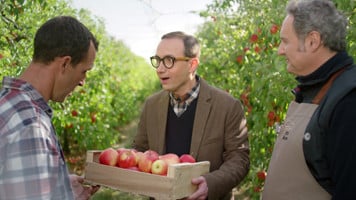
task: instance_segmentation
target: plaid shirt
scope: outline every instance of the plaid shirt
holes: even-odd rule
[[[182,115],[193,100],[195,100],[198,96],[200,88],[200,80],[199,76],[196,76],[197,83],[196,84],[189,93],[186,94],[186,97],[184,101],[183,101],[180,99],[175,98],[172,92],[170,92],[170,101],[172,107],[173,105],[173,109],[175,113],[178,117]]]
[[[52,114],[52,110],[38,92],[29,84],[21,80],[4,77],[3,82],[3,88],[0,92],[0,199],[4,199],[9,200],[14,199],[39,200],[48,199],[69,200],[74,199],[70,183],[68,171],[61,148],[56,137],[55,131],[51,121]]]

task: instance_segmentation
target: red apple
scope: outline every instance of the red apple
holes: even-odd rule
[[[256,34],[252,34],[250,38],[250,42],[253,43],[257,42],[258,40],[258,35]]]
[[[259,180],[264,181],[266,179],[267,173],[266,172],[262,170],[263,171],[258,171],[256,174]]]
[[[253,190],[253,191],[257,193],[261,192],[261,190],[262,190],[260,186],[255,186]]]
[[[152,174],[163,175],[167,175],[168,168],[168,164],[163,160],[160,159],[156,160],[152,163],[152,165],[151,170]]]
[[[99,163],[106,165],[115,166],[117,162],[119,153],[115,149],[111,148],[107,148],[100,153],[99,158]]]
[[[138,163],[140,159],[143,154],[143,152],[137,151],[136,153],[137,163]]]
[[[119,154],[127,149],[125,148],[121,147],[117,149],[117,151]]]
[[[261,52],[261,48],[259,46],[255,46],[254,50],[256,53],[260,53]]]
[[[139,170],[143,172],[150,173],[151,173],[151,169],[153,161],[154,160],[151,160],[147,158],[144,156],[140,158],[138,165]]]
[[[159,155],[156,151],[152,150],[147,150],[143,153],[149,157],[157,158],[158,160]]]
[[[236,58],[236,60],[239,64],[243,63],[244,56],[242,55],[238,55]]]
[[[152,163],[159,158],[159,154],[156,152],[152,150],[147,150],[141,155],[138,163],[138,167],[140,170],[141,171],[149,173],[151,173],[151,171]]]
[[[251,49],[248,47],[244,47],[243,50],[245,52],[249,51]]]
[[[91,119],[91,122],[94,123],[95,123],[97,118],[96,119],[96,114],[95,113],[91,113],[90,115]]]
[[[279,29],[278,25],[274,24],[273,24],[270,29],[270,33],[272,34],[276,34],[277,33]]]
[[[173,153],[169,153],[159,156],[159,159],[164,160],[168,165],[173,164],[180,163],[180,159],[179,159],[178,155],[177,155]]]
[[[129,149],[132,151],[136,153],[139,152],[135,149]]]
[[[191,163],[195,163],[196,161],[194,157],[189,154],[184,154],[180,156],[180,162],[183,163],[188,163],[186,162]]]
[[[77,117],[78,115],[78,111],[74,110],[72,110],[71,113],[73,117]]]
[[[121,167],[122,168],[127,168],[132,167],[137,165],[137,160],[136,153],[133,151],[129,149],[125,149],[127,150],[123,150],[119,155],[117,162],[117,166]]]

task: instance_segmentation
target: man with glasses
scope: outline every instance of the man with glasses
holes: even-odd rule
[[[179,156],[183,154],[190,154],[198,161],[210,161],[210,173],[193,179],[192,183],[198,185],[198,190],[186,199],[234,199],[232,195],[232,189],[240,183],[247,174],[249,167],[249,148],[246,124],[243,108],[241,103],[226,92],[211,86],[197,74],[200,52],[200,46],[196,38],[181,32],[171,32],[162,37],[156,51],[156,55],[150,58],[152,66],[155,68],[163,90],[149,97],[146,101],[141,114],[138,131],[133,143],[133,147],[141,152],[149,149],[157,151],[159,154],[174,153]]]

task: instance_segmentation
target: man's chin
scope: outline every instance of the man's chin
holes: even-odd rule
[[[65,96],[59,97],[55,99],[52,100],[55,102],[61,103],[64,102],[67,98],[68,97],[72,96],[71,95],[71,93]]]
[[[59,103],[63,103],[65,101],[66,97],[62,98],[61,98],[53,100],[54,101]]]
[[[173,92],[174,91],[173,88],[169,87],[162,87],[162,89],[169,92]]]
[[[287,68],[287,72],[291,74],[297,75],[295,72],[294,68],[290,65],[288,63]]]
[[[168,85],[164,84],[161,84],[162,89],[168,91],[169,91],[169,89]]]

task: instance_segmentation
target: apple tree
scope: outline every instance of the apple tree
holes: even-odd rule
[[[85,87],[79,87],[62,103],[49,102],[54,111],[53,123],[69,164],[74,171],[80,173],[84,166],[85,152],[90,149],[101,149],[121,143],[122,136],[118,128],[137,118],[142,102],[146,96],[156,90],[159,86],[154,72],[144,59],[135,55],[120,41],[107,34],[103,20],[93,15],[87,10],[74,10],[67,1],[61,0],[8,1],[0,0],[1,4],[0,11],[0,29],[2,33],[0,37],[0,80],[5,76],[18,76],[28,65],[31,60],[33,50],[32,44],[35,33],[42,23],[55,16],[62,15],[70,15],[75,17],[85,24],[96,36],[100,44],[94,68],[87,75]]]

